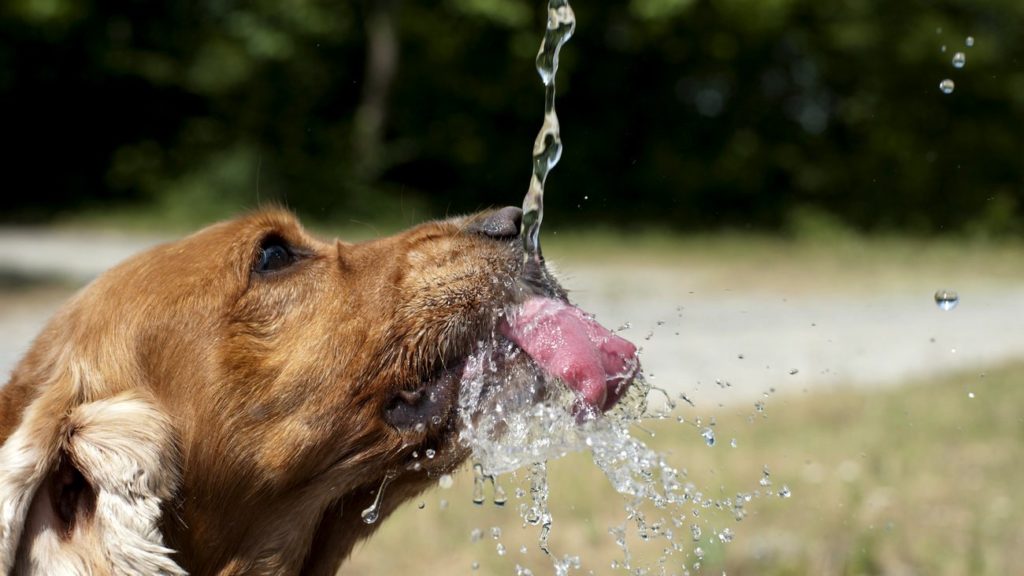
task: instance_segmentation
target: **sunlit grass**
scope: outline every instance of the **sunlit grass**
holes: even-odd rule
[[[746,234],[733,232],[687,235],[655,230],[640,230],[630,235],[608,230],[578,230],[551,235],[544,240],[545,253],[552,262],[597,263],[622,269],[625,274],[653,267],[670,268],[681,274],[701,277],[707,286],[780,290],[795,293],[820,291],[854,293],[890,288],[902,289],[909,283],[927,281],[937,283],[936,288],[951,280],[984,287],[995,282],[1024,282],[1024,244],[1010,240],[998,241],[954,237],[924,238],[897,236],[852,236],[820,238]]]
[[[691,543],[687,524],[677,529],[686,548],[703,547],[703,573],[716,575],[855,574],[999,575],[1024,573],[1024,509],[1018,492],[1024,481],[1024,366],[1017,365],[982,374],[968,373],[885,391],[848,391],[769,398],[763,415],[747,404],[704,412],[685,406],[677,412],[687,419],[716,417],[717,445],[707,448],[694,426],[668,421],[651,424],[650,444],[671,454],[671,459],[706,496],[714,499],[758,489],[763,495],[747,504],[749,515],[740,522],[713,507],[690,519],[702,527],[701,543]],[[506,509],[470,505],[470,480],[464,472],[451,490],[436,489],[423,497],[424,510],[410,503],[389,520],[372,540],[359,549],[342,574],[470,574],[475,561],[481,574],[514,574],[516,564],[530,567],[537,575],[552,572],[535,545],[536,529],[524,530],[514,508],[518,501],[513,497]],[[610,574],[609,562],[621,556],[606,528],[626,522],[623,501],[584,455],[576,455],[552,464],[553,550],[580,555],[586,569]],[[736,534],[733,543],[719,544],[713,533],[728,526]],[[499,526],[507,553],[499,557],[490,527]],[[643,558],[656,556],[650,545],[640,545],[634,531],[631,539]],[[771,471],[771,487],[758,485],[764,465]],[[694,555],[671,557],[671,562],[693,566]],[[482,528],[485,537],[476,543],[469,540],[471,529]],[[776,494],[785,484],[793,496],[785,500]],[[441,498],[451,503],[441,511]]]

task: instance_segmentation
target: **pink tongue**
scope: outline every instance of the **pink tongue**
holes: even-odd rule
[[[507,324],[502,325],[502,333],[521,348],[548,373],[561,379],[582,397],[588,406],[600,410],[607,410],[614,405],[637,373],[639,367],[635,345],[615,335],[577,308],[560,301],[548,298],[534,297],[524,303],[510,314]]]

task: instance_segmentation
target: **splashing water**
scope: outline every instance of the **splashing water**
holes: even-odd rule
[[[623,427],[638,421],[646,409],[645,397],[650,389],[641,376],[637,377],[616,406],[604,417],[580,422],[574,414],[578,400],[576,394],[563,383],[546,375],[523,351],[507,340],[493,336],[489,341],[478,343],[478,351],[467,360],[459,395],[459,411],[462,422],[460,439],[463,444],[472,448],[481,499],[485,479],[522,468],[531,464],[561,457],[568,453],[591,448],[595,437],[615,433],[609,428],[612,421]]]
[[[626,522],[609,530],[623,556],[612,565],[635,574],[664,573],[668,557],[685,550],[679,541],[685,536],[699,542],[702,530],[697,523],[702,509],[726,510],[738,521],[746,515],[745,505],[760,492],[741,493],[716,500],[707,497],[686,479],[686,471],[672,467],[663,456],[629,433],[647,416],[647,395],[652,389],[634,362],[605,373],[606,382],[633,382],[623,391],[612,387],[617,402],[608,412],[580,414],[579,382],[574,387],[545,371],[524,350],[505,337],[494,334],[477,344],[476,352],[466,360],[458,396],[459,443],[471,450],[474,476],[472,503],[485,504],[487,483],[494,487],[493,504],[504,505],[507,498],[498,481],[499,475],[524,470],[529,491],[516,487],[517,510],[525,526],[537,529],[537,547],[549,557],[557,576],[582,568],[579,556],[553,554],[548,543],[554,521],[548,505],[548,462],[574,452],[587,452],[615,490],[625,497]],[[567,0],[548,0],[547,26],[535,63],[545,89],[544,121],[534,143],[531,182],[523,203],[521,233],[526,261],[543,262],[539,235],[543,217],[543,196],[547,175],[560,159],[562,151],[559,122],[555,109],[556,82],[560,49],[575,31],[575,16]],[[635,565],[629,546],[630,524],[643,542],[663,542],[659,573]],[[694,426],[709,448],[715,445],[714,430],[697,420]],[[711,536],[724,544],[732,540],[732,532],[728,528]],[[505,545],[498,541],[496,551],[500,557],[506,555]],[[517,564],[516,574],[533,574]],[[483,535],[475,529],[470,540],[477,541]],[[676,405],[665,392],[670,412]],[[592,327],[591,316],[579,325]],[[667,411],[653,416],[665,420]],[[681,399],[694,406],[684,394]]]
[[[562,148],[559,123],[555,109],[556,81],[560,50],[573,34],[575,27],[575,15],[567,0],[549,0],[546,31],[535,61],[536,68],[545,86],[544,121],[535,141],[533,151],[533,169],[529,188],[523,202],[522,237],[527,258],[542,261],[539,235],[543,214],[543,195],[547,174],[558,162],[561,156]]]
[[[578,397],[563,381],[543,373],[524,353],[508,341],[496,336],[478,344],[478,352],[468,359],[459,394],[460,442],[472,450],[474,481],[472,501],[479,505],[486,502],[486,484],[494,482],[497,502],[497,475],[524,469],[529,491],[516,489],[517,509],[525,527],[537,529],[537,547],[550,558],[556,574],[566,574],[580,566],[579,558],[556,555],[548,542],[555,522],[548,505],[549,488],[547,463],[571,452],[587,452],[617,493],[623,496],[627,522],[611,531],[623,556],[615,565],[633,571],[640,569],[630,549],[630,537],[635,533],[643,544],[662,542],[662,555],[657,562],[667,562],[670,555],[695,553],[682,539],[701,538],[700,526],[695,523],[703,510],[723,511],[740,521],[747,515],[745,506],[753,498],[770,493],[767,467],[761,476],[759,490],[714,499],[705,496],[693,483],[686,481],[687,472],[673,467],[664,456],[630,434],[646,418],[665,419],[648,411],[646,401],[653,388],[639,374],[616,406],[602,416],[581,421],[573,409]],[[679,421],[692,426],[708,447],[715,447],[714,419],[707,423]],[[728,530],[711,535],[721,543],[730,543],[733,534]]]

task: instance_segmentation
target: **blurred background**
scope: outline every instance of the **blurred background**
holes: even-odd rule
[[[4,221],[45,221],[86,212],[158,211],[161,217],[203,222],[264,201],[278,200],[312,219],[411,220],[517,202],[528,182],[529,154],[542,112],[541,84],[532,66],[545,16],[542,2],[525,0],[164,2],[69,0],[12,0],[0,8],[0,91],[7,142]],[[577,33],[563,54],[558,89],[566,154],[552,177],[548,208],[560,225],[656,226],[681,231],[725,229],[791,231],[824,224],[868,231],[1008,235],[1021,231],[1024,112],[1024,5],[1014,0],[834,0],[625,0],[580,4]],[[942,94],[938,84],[947,77],[957,84],[953,94]],[[962,50],[967,66],[954,70],[950,58]]]
[[[1024,574],[1024,415],[1024,244],[1024,4],[1017,0],[578,0],[576,34],[562,52],[557,101],[565,152],[548,181],[543,245],[578,303],[638,343],[649,379],[679,401],[674,417],[635,433],[669,454],[700,490],[717,497],[756,493],[742,522],[713,506],[693,521],[704,534],[676,555],[671,571],[716,574]],[[543,90],[533,64],[547,15],[542,0],[153,2],[85,0],[10,0],[0,5],[0,116],[6,151],[0,229],[0,383],[53,311],[76,289],[129,254],[212,221],[273,202],[293,209],[314,229],[355,239],[384,234],[427,219],[520,202],[529,182],[530,152],[542,118]],[[552,572],[515,510],[471,505],[469,479],[406,507],[357,553],[345,574]],[[603,574],[621,553],[606,529],[627,522],[620,499],[584,455],[551,464],[556,550],[580,555],[585,570]],[[945,312],[932,299],[937,290],[957,290],[959,306]],[[719,439],[712,447],[701,434],[710,422]],[[493,527],[509,552],[497,555]],[[766,466],[773,472],[771,488],[760,483]],[[726,526],[736,534],[732,542],[717,537]]]

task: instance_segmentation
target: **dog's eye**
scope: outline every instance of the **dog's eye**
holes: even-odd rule
[[[289,266],[296,260],[295,255],[285,242],[280,238],[272,236],[264,239],[260,246],[253,268],[255,272],[270,272],[280,270]]]

